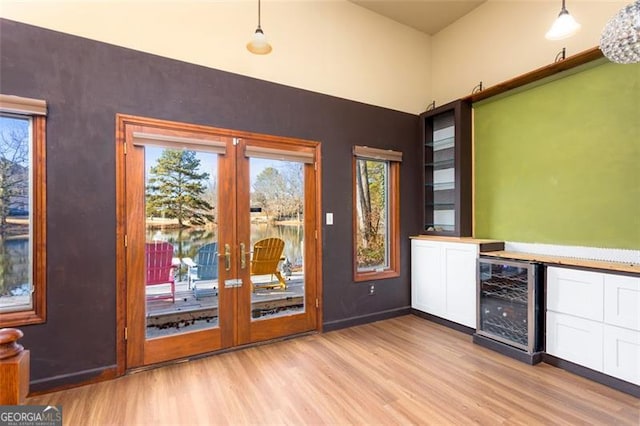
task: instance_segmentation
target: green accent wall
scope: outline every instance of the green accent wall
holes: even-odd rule
[[[622,65],[597,60],[595,65],[528,89],[474,104],[475,207],[475,237],[524,242],[614,248],[640,249],[640,64]]]

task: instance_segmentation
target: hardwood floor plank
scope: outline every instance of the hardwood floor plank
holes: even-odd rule
[[[250,424],[288,425],[383,424],[456,425],[477,424],[539,425],[612,424],[639,426],[640,422],[640,400],[636,398],[546,364],[529,366],[472,343],[471,337],[415,316],[410,315],[341,330],[262,345],[128,375],[111,381],[29,398],[28,404],[62,405],[65,425],[227,425]]]

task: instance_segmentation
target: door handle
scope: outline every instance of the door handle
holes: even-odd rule
[[[223,257],[225,258],[225,271],[230,271],[231,267],[231,252],[230,245],[225,243],[224,247],[225,249]]]
[[[247,253],[245,250],[245,245],[244,243],[240,243],[240,253],[241,269],[245,269],[246,267],[246,257]]]

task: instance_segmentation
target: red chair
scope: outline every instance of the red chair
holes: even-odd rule
[[[166,299],[170,299],[175,303],[175,291],[174,270],[176,266],[173,263],[173,245],[167,242],[155,242],[151,243],[146,243],[145,251],[146,265],[146,286],[165,285],[170,284],[170,294],[157,294],[147,295],[147,300]]]

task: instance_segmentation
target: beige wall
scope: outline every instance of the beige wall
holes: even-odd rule
[[[80,1],[58,0],[0,0],[0,16],[14,20],[210,67],[309,90],[412,113],[424,110],[430,93],[430,37],[343,0],[262,0],[262,26],[274,49],[271,55],[263,56],[252,55],[245,48],[257,24],[257,0],[180,0],[162,1],[142,0]]]
[[[569,56],[599,45],[600,34],[607,21],[629,2],[572,0],[566,0],[566,7],[583,27],[577,34],[565,40],[547,41],[544,35],[559,12],[561,0],[505,1],[489,0],[434,36],[432,40],[432,98],[438,105],[468,95],[480,81],[488,87],[552,63],[557,53],[565,46]]]
[[[0,16],[35,25],[210,67],[344,98],[412,113],[420,113],[433,100],[439,105],[469,94],[480,81],[487,87],[551,63],[564,46],[569,56],[598,45],[602,27],[626,2],[612,1],[567,0],[567,8],[583,26],[578,34],[564,41],[546,41],[544,34],[559,12],[561,0],[490,0],[432,37],[423,34],[343,0],[262,0],[262,26],[274,48],[272,55],[254,56],[244,48],[257,24],[257,0],[113,0],[109,1],[93,0],[0,0]]]

